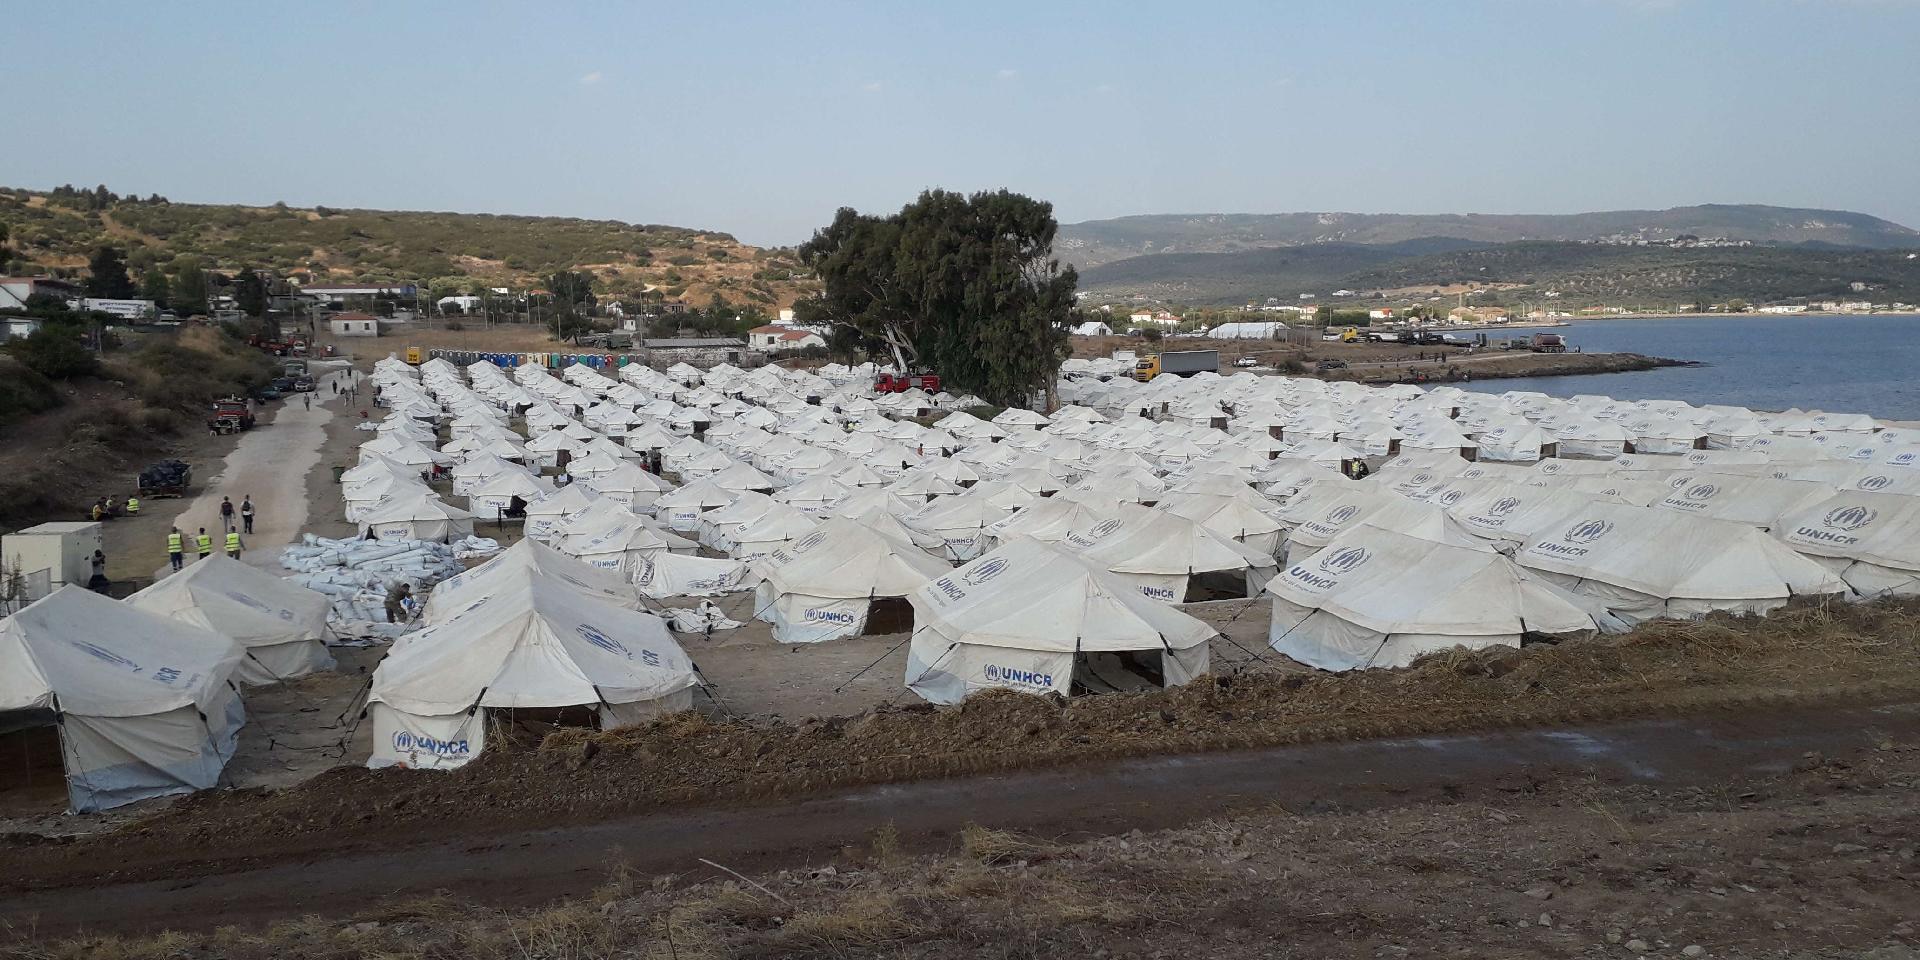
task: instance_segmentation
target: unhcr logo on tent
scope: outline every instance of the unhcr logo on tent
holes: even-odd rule
[[[1520,504],[1520,500],[1515,497],[1503,497],[1490,506],[1488,513],[1495,517],[1503,517],[1513,512]]]
[[[1856,484],[1858,489],[1870,492],[1882,490],[1891,485],[1891,478],[1883,475],[1877,475],[1864,478]]]
[[[986,678],[990,683],[994,683],[1050,689],[1054,684],[1051,675],[1032,671],[1003,667],[993,664],[986,664],[983,671]]]
[[[636,584],[643,587],[651,585],[655,575],[655,563],[650,560],[642,560],[636,573],[635,580]]]
[[[1004,558],[988,558],[972,569],[963,573],[960,577],[968,584],[977,586],[985,584],[1000,575],[1009,566],[1009,561]]]
[[[1908,466],[1913,464],[1916,458],[1916,454],[1912,452],[1903,452],[1893,456],[1888,461],[1889,464],[1899,466]]]
[[[468,756],[470,752],[469,742],[465,740],[450,741],[415,735],[409,731],[401,730],[395,732],[392,738],[393,745],[396,752],[416,755],[423,753],[438,757]]]
[[[576,627],[576,633],[592,645],[608,652],[622,657],[626,659],[632,659],[632,653],[619,641],[607,635],[591,625],[581,624]]]
[[[1464,491],[1456,489],[1447,491],[1440,496],[1439,501],[1442,506],[1452,506],[1458,503],[1464,496]]]
[[[1609,521],[1596,519],[1581,522],[1576,524],[1567,531],[1563,538],[1567,543],[1582,544],[1590,544],[1605,536],[1615,526]]]
[[[816,531],[792,543],[789,548],[794,555],[804,554],[826,540],[825,532]]]
[[[1349,547],[1334,552],[1318,561],[1318,565],[1321,570],[1335,574],[1348,574],[1365,564],[1370,557],[1369,551],[1360,547]]]
[[[803,621],[811,623],[825,623],[843,626],[853,626],[858,620],[858,616],[850,611],[815,608],[808,608],[803,613]]]
[[[1856,531],[1873,522],[1877,517],[1877,511],[1861,505],[1856,505],[1832,510],[1825,516],[1825,524],[1830,527],[1849,532]]]
[[[112,665],[126,669],[130,672],[137,674],[143,672],[143,668],[136,662],[119,654],[91,642],[85,641],[73,641],[72,645],[83,652]]]

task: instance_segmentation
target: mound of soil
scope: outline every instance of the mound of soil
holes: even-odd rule
[[[87,838],[43,854],[55,857],[132,856],[141,850],[239,858],[349,846],[357,842],[437,835],[435,827],[457,825],[463,834],[601,819],[670,807],[795,797],[858,785],[1056,766],[1122,757],[1268,747],[1302,742],[1440,733],[1502,727],[1591,722],[1742,706],[1888,701],[1920,695],[1920,600],[1864,605],[1798,603],[1765,619],[1717,616],[1700,622],[1650,624],[1627,635],[1560,644],[1434,655],[1405,670],[1328,674],[1263,672],[1203,679],[1169,691],[1062,700],[992,692],[948,710],[917,704],[792,724],[680,714],[616,732],[562,730],[528,746],[492,741],[482,758],[454,773],[338,768],[289,790],[199,793],[116,833]]]

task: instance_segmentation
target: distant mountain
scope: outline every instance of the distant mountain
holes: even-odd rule
[[[1396,263],[1480,248],[1487,244],[1448,238],[1423,238],[1390,244],[1332,242],[1221,253],[1178,253],[1135,257],[1096,266],[1081,273],[1081,288],[1097,295],[1140,296],[1172,302],[1229,303],[1279,296],[1291,300],[1300,292],[1327,292],[1345,285],[1343,279],[1356,272],[1385,269]]]
[[[315,281],[426,281],[437,288],[530,287],[558,270],[591,269],[603,299],[655,294],[704,306],[716,295],[736,305],[785,306],[815,288],[791,252],[751,247],[724,233],[680,227],[570,218],[439,212],[172,203],[162,198],[119,197],[103,186],[95,190],[60,188],[50,192],[0,186],[0,273],[80,272],[97,246],[110,243],[125,250],[137,281],[148,264],[168,265],[181,256],[195,257],[206,268],[231,273],[248,266]]]
[[[1174,254],[1138,257],[1097,266],[1081,273],[1081,287],[1097,300],[1139,297],[1178,303],[1236,304],[1276,297],[1294,303],[1303,292],[1323,298],[1339,288],[1403,299],[1470,288],[1491,289],[1509,302],[1555,290],[1570,303],[1610,302],[1652,304],[1743,298],[1758,302],[1798,298],[1920,302],[1920,259],[1907,252],[1813,245],[1786,247],[1681,248],[1557,242],[1488,244],[1430,238],[1398,244],[1327,243],[1230,253]]]
[[[1418,215],[1330,213],[1163,215],[1135,216],[1062,225],[1056,247],[1063,259],[1083,269],[1135,256],[1193,253],[1224,253],[1321,243],[1392,244],[1424,238],[1447,238],[1488,243],[1527,241],[1585,241],[1636,236],[1655,241],[1690,234],[1701,237],[1723,237],[1766,245],[1818,243],[1841,247],[1879,249],[1920,247],[1920,231],[1869,215],[1852,212],[1753,205],[1708,204],[1653,211],[1636,210],[1557,215],[1495,215],[1461,214]]]

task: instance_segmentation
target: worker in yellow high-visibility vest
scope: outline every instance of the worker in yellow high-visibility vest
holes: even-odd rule
[[[134,517],[138,515],[140,507],[140,502],[137,496],[129,496],[125,503],[125,512],[127,516]]]
[[[211,553],[213,543],[212,538],[202,526],[196,536],[195,541],[199,559],[205,560]]]
[[[226,535],[225,546],[226,555],[230,558],[237,559],[241,552],[241,542],[239,530],[229,530]]]
[[[172,571],[179,571],[183,569],[184,560],[183,555],[184,541],[183,536],[177,527],[170,529],[167,539],[167,547]]]

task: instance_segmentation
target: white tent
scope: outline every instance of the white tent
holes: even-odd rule
[[[951,569],[947,563],[903,541],[879,534],[858,520],[832,517],[804,536],[754,561],[754,572],[763,578],[756,591],[756,616],[773,624],[773,639],[785,643],[812,643],[865,633],[874,600],[903,597]]]
[[[651,513],[656,499],[674,489],[673,485],[660,477],[631,463],[624,463],[612,470],[578,482],[638,512]]]
[[[1018,536],[988,554],[931,581],[909,596],[915,618],[905,677],[907,687],[933,703],[953,704],[982,689],[1002,688],[1037,694],[1179,685],[1208,671],[1212,627],[1165,604],[1144,598],[1131,584],[1101,571],[1069,551]]]
[[[397,643],[375,672],[368,700],[374,740],[368,766],[452,769],[463,765],[483,751],[488,709],[589,708],[602,728],[626,726],[660,714],[689,709],[698,678],[692,664],[658,617],[605,603],[547,580],[529,577]]]
[[[233,751],[246,715],[233,677],[244,652],[229,638],[70,585],[0,621],[0,712],[21,711],[24,718],[56,725],[72,811],[95,812],[144,799],[214,787]]]
[[[236,641],[246,653],[235,675],[244,684],[268,684],[334,668],[335,662],[324,644],[331,598],[235,560],[215,554],[130,596],[126,602],[140,609],[212,631]]]
[[[699,529],[702,512],[730,504],[740,495],[735,492],[721,489],[710,481],[704,479],[694,481],[659,497],[653,503],[655,515],[675,531],[690,532]]]
[[[1134,506],[1120,509],[1116,523],[1098,525],[1084,535],[1076,533],[1063,542],[1072,547],[1087,543],[1081,554],[1088,563],[1134,585],[1144,596],[1166,603],[1181,603],[1203,598],[1203,590],[1227,596],[1253,597],[1277,569],[1272,556],[1206,529],[1198,522],[1166,512]]]
[[[430,594],[424,606],[422,620],[430,624],[445,621],[487,597],[530,579],[549,578],[594,599],[638,610],[639,603],[635,588],[620,574],[597,568],[535,541],[522,540],[482,564],[440,582]]]
[[[482,480],[471,488],[468,497],[468,509],[475,516],[498,520],[510,519],[516,498],[522,508],[556,492],[552,482],[517,466]]]
[[[558,525],[586,508],[602,496],[590,487],[576,483],[560,489],[555,493],[528,505],[524,523],[524,532],[527,537],[542,540],[547,539]]]
[[[1840,493],[1783,515],[1771,531],[1779,540],[1838,574],[1854,592],[1866,597],[1920,595],[1920,496],[1852,491]]]
[[[1752,527],[1674,512],[1614,503],[1591,503],[1547,525],[1515,553],[1514,560],[1576,594],[1604,629],[1620,630],[1646,619],[1696,617],[1717,610],[1760,615],[1784,605],[1791,596],[1837,594],[1847,590],[1842,579]]]
[[[708,597],[749,589],[754,586],[750,565],[742,560],[705,558],[666,551],[656,551],[643,556],[634,563],[633,582],[643,595],[652,599],[663,599],[669,597]]]
[[[1594,620],[1560,591],[1497,553],[1427,540],[1364,523],[1343,533],[1310,559],[1293,564],[1269,582],[1266,589],[1274,595],[1268,645],[1302,663],[1328,670],[1406,666],[1425,653],[1457,646],[1476,649],[1493,645],[1519,646],[1524,634],[1573,635],[1595,630]]]
[[[358,523],[361,536],[385,540],[426,540],[443,542],[468,536],[473,532],[472,515],[445,503],[434,495],[417,495],[376,504],[361,515]]]

